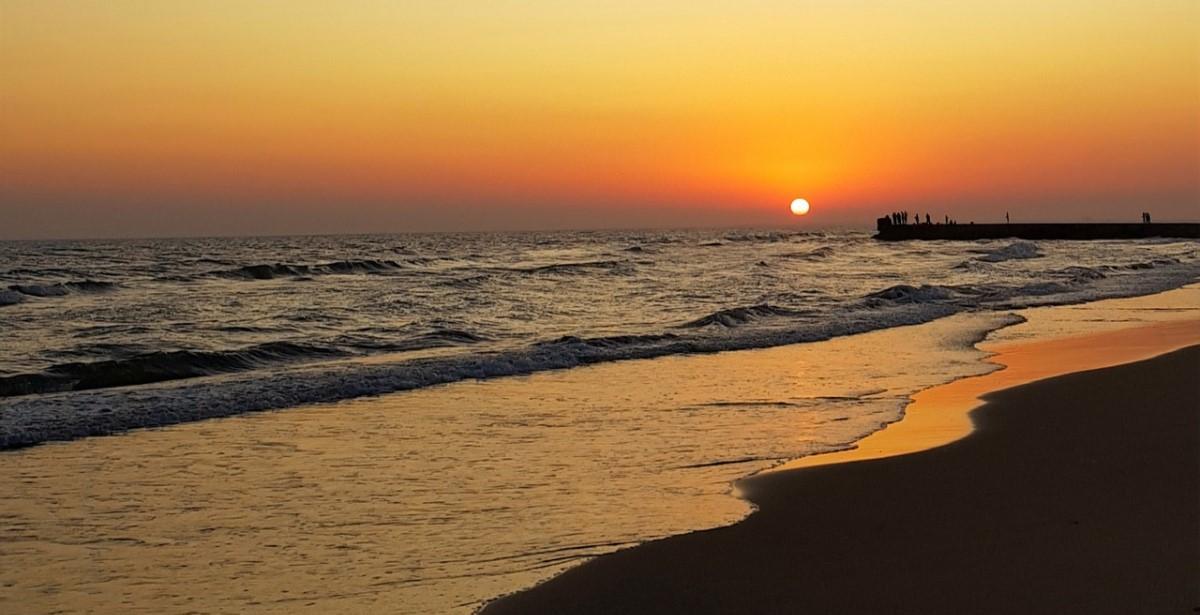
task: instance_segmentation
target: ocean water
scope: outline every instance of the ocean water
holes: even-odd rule
[[[615,360],[776,346],[930,321],[953,313],[1067,303],[1156,292],[1192,281],[1200,270],[1200,244],[1194,241],[1012,241],[880,243],[861,232],[729,231],[450,234],[115,241],[0,242],[0,448],[394,392],[461,380],[534,373]]]
[[[256,612],[467,613],[496,596],[531,585],[588,558],[656,537],[733,523],[751,510],[730,492],[733,480],[792,458],[841,448],[900,418],[910,395],[924,388],[996,368],[975,345],[987,336],[1019,341],[1043,329],[1056,335],[1197,311],[1194,285],[1147,311],[1097,299],[1151,294],[1193,283],[1200,275],[1200,241],[877,243],[864,233],[689,231],[680,232],[439,235],[1,244],[5,306],[0,307],[0,442],[13,449],[0,455],[0,611],[82,611],[106,613]],[[1033,330],[1014,311],[1039,315]]]

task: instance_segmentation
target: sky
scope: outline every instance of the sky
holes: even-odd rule
[[[1001,220],[1138,220],[1145,209],[1158,220],[1200,218],[1200,3],[1193,0],[884,1],[840,0],[518,0],[411,2],[368,0],[320,1],[0,0],[0,239],[372,232],[729,226],[869,226],[882,213],[901,209],[982,222]],[[802,219],[789,215],[788,203],[798,196],[810,201],[813,211]]]

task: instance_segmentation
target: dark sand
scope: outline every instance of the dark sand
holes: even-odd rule
[[[483,611],[489,615],[509,613],[1121,613],[1192,613],[1200,604],[1200,345],[1146,361],[1049,379],[987,395],[986,404],[971,413],[978,429],[966,438],[941,447],[901,456],[769,473],[744,481],[742,487],[760,510],[737,525],[655,541],[593,560],[537,587],[494,602]]]

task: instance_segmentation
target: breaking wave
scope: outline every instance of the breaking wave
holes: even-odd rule
[[[0,377],[0,397],[127,386],[241,371],[274,363],[294,360],[343,356],[343,352],[328,348],[289,342],[272,342],[240,350],[220,352],[189,350],[147,353],[124,359],[67,363],[55,365],[39,373]]]
[[[302,343],[283,341],[266,343],[230,351],[206,351],[190,350],[147,352],[119,359],[55,364],[41,372],[0,377],[0,397],[6,397],[129,386],[240,372],[282,364],[329,359],[381,352],[400,352],[466,345],[487,341],[485,337],[465,331],[449,329],[437,329],[393,342],[378,342],[369,338],[357,339],[351,336],[343,336],[328,344]]]
[[[91,280],[81,280],[68,282],[48,284],[14,284],[5,289],[0,289],[0,307],[21,304],[29,297],[42,298],[62,297],[77,293],[99,293],[108,292],[116,289],[117,285],[110,282]]]
[[[34,297],[54,297],[63,296],[73,293],[92,293],[107,292],[115,289],[116,285],[110,282],[91,280],[81,280],[61,283],[47,284],[16,284],[8,286],[8,292]],[[0,303],[4,303],[1,298]]]

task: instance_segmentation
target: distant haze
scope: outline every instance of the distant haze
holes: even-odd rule
[[[764,0],[563,1],[391,3],[364,0],[182,3],[126,1],[0,0],[0,238],[214,235],[362,232],[724,226],[868,226],[881,213],[900,209],[970,220],[1137,220],[1146,209],[1158,220],[1200,219],[1200,3],[1190,0],[1143,3],[1109,0],[884,3]],[[812,202],[812,214],[793,218],[787,207],[796,196]]]

